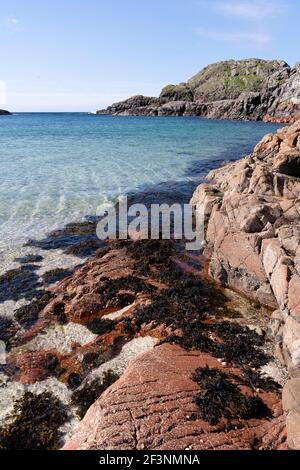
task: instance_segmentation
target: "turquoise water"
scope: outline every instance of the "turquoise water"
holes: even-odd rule
[[[155,188],[159,183],[166,182],[171,189],[174,185],[180,196],[180,188],[186,191],[186,181],[190,192],[196,186],[203,174],[223,160],[238,158],[250,152],[252,148],[263,135],[276,129],[276,125],[248,122],[210,121],[197,118],[180,118],[122,117],[100,116],[78,113],[43,114],[35,113],[0,117],[0,161],[1,165],[0,188],[0,248],[4,249],[7,244],[11,245],[31,237],[41,237],[49,231],[70,221],[82,220],[86,215],[95,215],[97,206],[107,199],[113,199],[121,194],[149,187]]]

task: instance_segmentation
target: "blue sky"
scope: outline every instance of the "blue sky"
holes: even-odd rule
[[[283,59],[292,65],[300,59],[299,41],[300,1],[294,0],[90,0],[0,0],[0,107],[5,107],[13,111],[84,111],[95,110],[134,94],[157,95],[164,84],[185,81],[207,64],[221,60],[254,57]]]

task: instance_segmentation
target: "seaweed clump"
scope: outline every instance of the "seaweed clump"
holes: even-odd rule
[[[114,279],[102,278],[99,284],[98,291],[100,298],[100,302],[103,307],[114,307],[123,308],[133,303],[135,299],[135,294],[142,292],[146,293],[150,295],[154,293],[156,289],[151,285],[147,283],[141,279],[133,275],[129,275],[124,277]]]
[[[26,264],[39,263],[43,261],[43,257],[40,255],[29,254],[25,256],[20,258],[16,258],[15,261],[20,263],[22,264]]]
[[[248,327],[240,325],[236,323],[228,322],[224,321],[224,322],[213,324],[212,329],[222,341],[222,343],[217,345],[216,350],[217,356],[222,358],[227,362],[235,364],[239,366],[248,365],[255,368],[258,368],[268,363],[269,359],[268,355],[263,351],[258,348],[264,346],[264,336],[257,334],[254,330],[250,330]]]
[[[67,411],[59,399],[48,392],[44,392],[38,396],[30,392],[26,392],[15,404],[13,412],[9,419],[9,423],[0,429],[0,450],[53,450],[59,447],[61,435],[59,428],[67,421],[68,417]]]
[[[22,298],[31,299],[35,296],[41,284],[38,276],[36,273],[37,266],[33,264],[29,264],[27,265],[23,265],[19,268],[8,271],[0,276],[0,302],[4,302],[8,300],[12,300],[16,301]]]
[[[58,269],[51,270],[47,272],[42,276],[44,283],[48,285],[51,284],[55,283],[61,280],[70,275],[72,271],[71,271],[68,269],[56,268]]]
[[[102,394],[103,392],[119,379],[119,376],[112,371],[109,370],[103,373],[102,378],[97,378],[90,382],[86,384],[81,388],[73,393],[71,400],[71,404],[77,408],[76,414],[82,420],[88,410]]]
[[[244,384],[253,390],[257,390],[258,389],[262,390],[266,392],[277,392],[281,389],[281,385],[276,382],[271,378],[262,376],[259,372],[255,371],[248,367],[244,367],[242,375],[242,383]]]
[[[140,240],[127,245],[127,249],[130,254],[136,261],[135,268],[138,273],[142,275],[149,275],[150,272],[161,281],[170,282],[178,280],[182,276],[182,271],[172,258],[174,255],[178,254],[174,242],[167,240]]]
[[[89,330],[93,333],[99,335],[103,335],[109,333],[113,330],[115,326],[115,322],[111,320],[107,319],[95,319],[86,325]]]
[[[255,418],[260,419],[264,417],[269,417],[273,414],[259,396],[247,396],[242,393],[237,385],[231,381],[233,380],[223,372],[216,369],[210,369],[207,367],[197,369],[193,376],[193,380],[199,384],[201,391],[194,397],[194,401],[199,410],[194,417],[202,419],[208,422],[212,425],[217,425],[223,417],[228,421],[239,419],[250,419]]]
[[[164,324],[168,326],[172,325],[180,328],[185,320],[189,322],[195,319],[198,323],[201,316],[203,317],[208,306],[205,294],[207,290],[205,284],[194,276],[187,275],[184,279],[175,281],[171,287],[162,290],[156,297],[153,303],[145,307],[136,309],[136,323],[139,328],[144,323],[148,324],[153,321],[159,324]]]
[[[50,292],[41,291],[37,296],[35,300],[34,300],[29,304],[21,307],[17,309],[14,315],[16,319],[21,326],[26,329],[30,328],[38,319],[40,313],[46,306],[54,297],[54,294]]]
[[[193,318],[189,322],[186,318],[180,325],[182,332],[182,336],[168,336],[167,341],[173,343],[178,344],[188,350],[197,349],[211,354],[215,357],[220,358],[224,361],[240,367],[244,367],[249,366],[255,368],[261,367],[269,362],[269,357],[264,351],[260,349],[264,343],[264,337],[259,335],[254,331],[245,326],[226,321],[213,324],[204,323],[197,320],[197,318]],[[214,338],[211,336],[214,332]]]

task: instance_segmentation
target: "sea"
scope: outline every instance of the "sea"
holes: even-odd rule
[[[83,113],[16,113],[11,116],[0,116],[0,273],[14,266],[15,259],[22,254],[22,248],[29,239],[39,240],[46,236],[48,232],[62,227],[68,223],[83,221],[96,216],[99,205],[110,201],[115,202],[119,196],[134,193],[147,196],[154,193],[162,203],[171,196],[172,202],[188,202],[194,190],[209,170],[249,154],[257,142],[267,133],[276,131],[277,125],[258,122],[249,122],[210,120],[194,117],[121,117]]]

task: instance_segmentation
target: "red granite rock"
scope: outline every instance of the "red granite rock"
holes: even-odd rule
[[[231,450],[236,449],[277,449],[285,446],[285,421],[282,415],[280,396],[273,393],[263,393],[259,394],[273,412],[273,419],[236,420],[233,424],[233,429],[226,432],[224,419],[217,425],[213,426],[200,419],[192,419],[192,415],[198,410],[193,401],[193,397],[200,387],[192,380],[192,375],[197,367],[208,367],[220,368],[224,371],[238,374],[239,370],[221,366],[218,360],[206,354],[195,351],[188,352],[177,346],[164,344],[149,352],[145,353],[133,361],[120,380],[110,387],[90,409],[73,437],[65,446],[64,450],[123,450],[146,449],[160,450],[209,449]],[[242,387],[244,393],[251,395],[253,393],[246,387]]]
[[[208,176],[212,183],[199,185],[190,203],[202,206],[206,215],[205,252],[209,260],[209,270],[212,276],[222,284],[244,293],[248,297],[281,311],[281,320],[274,330],[277,340],[276,348],[280,359],[296,374],[300,375],[300,331],[299,327],[300,309],[300,239],[299,235],[300,217],[299,205],[300,199],[300,155],[299,151],[300,133],[300,120],[291,126],[280,130],[275,134],[267,134],[255,148],[252,154],[242,160],[213,171]],[[298,446],[300,438],[293,435],[291,442]],[[299,413],[293,412],[293,424],[297,421]],[[300,419],[298,425],[300,436]],[[210,194],[209,205],[207,198]]]

